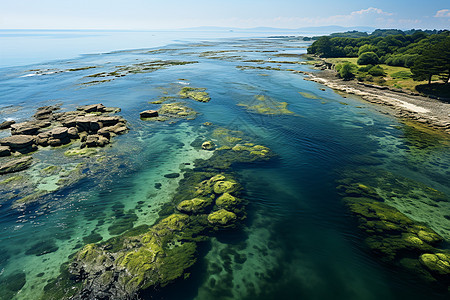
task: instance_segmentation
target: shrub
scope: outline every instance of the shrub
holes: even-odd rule
[[[383,69],[378,65],[376,65],[369,69],[368,74],[372,75],[373,76],[385,76],[385,73]]]
[[[349,80],[355,77],[355,75],[354,73],[357,67],[357,66],[349,62],[344,62],[346,63],[338,64],[336,67],[337,72],[338,70],[339,77],[344,79],[345,80]]]
[[[395,54],[397,55],[392,55],[388,58],[387,58],[385,62],[387,65],[394,66],[398,66],[409,67],[413,66],[414,62],[418,57],[420,55],[416,54]]]
[[[374,66],[370,64],[369,65],[361,67],[357,70],[360,72],[367,72]]]
[[[378,64],[379,60],[379,59],[376,53],[372,52],[365,52],[360,55],[357,62],[359,65],[363,65],[374,64],[372,65]]]

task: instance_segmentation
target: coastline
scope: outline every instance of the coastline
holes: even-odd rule
[[[409,119],[443,131],[450,135],[450,103],[444,103],[438,100],[414,94],[408,94],[402,91],[396,91],[389,89],[381,89],[378,87],[365,84],[361,84],[356,81],[345,81],[335,76],[337,71],[326,69],[314,73],[308,72],[303,73],[308,76],[303,79],[306,80],[316,82],[324,85],[336,91],[359,96],[364,100],[375,104],[379,104],[389,108],[393,115],[397,117]]]

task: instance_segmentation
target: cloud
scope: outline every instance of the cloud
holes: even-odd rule
[[[440,18],[450,18],[450,10],[448,9],[444,9],[437,11],[436,15],[433,17]]]
[[[350,16],[355,16],[362,15],[375,14],[382,15],[391,16],[394,14],[392,13],[386,12],[381,9],[372,7],[368,7],[370,8],[360,10],[358,11],[351,12]]]

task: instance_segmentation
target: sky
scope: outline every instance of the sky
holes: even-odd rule
[[[186,0],[41,0],[0,0],[0,29],[113,29],[136,30],[155,30],[188,28],[202,26],[236,27],[243,28],[261,27],[294,28],[335,25],[347,27],[358,26],[368,26],[377,28],[424,29],[450,29],[450,0],[379,0],[375,1],[359,0],[338,1],[334,0]]]

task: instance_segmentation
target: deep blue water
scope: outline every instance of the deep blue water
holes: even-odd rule
[[[17,295],[16,299],[34,299],[48,280],[57,276],[59,265],[84,244],[82,239],[94,231],[106,239],[111,236],[107,229],[114,221],[116,208],[136,209],[138,218],[134,225],[153,223],[162,204],[168,202],[177,185],[177,179],[166,179],[163,175],[180,171],[181,166],[207,154],[189,145],[198,136],[207,138],[209,134],[201,124],[211,121],[215,126],[242,131],[260,144],[271,148],[278,156],[271,163],[238,167],[234,170],[245,189],[249,217],[241,231],[225,234],[206,245],[192,278],[164,295],[165,299],[322,299],[445,299],[446,295],[403,270],[381,262],[364,244],[364,236],[336,193],[336,183],[348,170],[373,167],[371,160],[378,159],[377,168],[421,183],[450,195],[450,188],[447,181],[450,162],[449,139],[440,134],[433,145],[410,148],[404,124],[384,112],[382,108],[351,97],[345,98],[290,71],[252,69],[242,70],[235,66],[267,66],[308,71],[310,66],[298,64],[251,63],[244,60],[301,61],[296,57],[282,57],[275,54],[303,54],[308,44],[295,39],[231,38],[216,40],[209,37],[208,41],[185,41],[159,48],[105,53],[20,67],[6,67],[0,70],[0,122],[6,119],[27,120],[39,106],[61,103],[63,110],[72,110],[78,105],[98,103],[122,108],[121,114],[129,121],[130,133],[115,138],[112,146],[100,151],[98,157],[107,157],[102,164],[86,163],[87,159],[66,158],[63,154],[67,149],[43,149],[34,154],[35,166],[24,172],[43,189],[49,184],[38,171],[49,165],[61,165],[69,171],[84,162],[83,173],[87,176],[68,187],[51,193],[25,209],[13,209],[10,199],[0,202],[0,241],[1,245],[0,278],[19,271],[26,273],[26,284]],[[212,99],[208,104],[187,100],[187,105],[200,113],[196,119],[172,124],[139,121],[139,111],[160,107],[149,103],[165,95],[172,95],[186,84],[207,89]],[[449,241],[450,236],[450,204],[446,202],[426,204],[419,202],[409,206],[406,202],[398,204],[409,217],[425,222]],[[83,84],[94,79],[85,76],[114,70],[116,66],[159,60],[177,60],[197,63],[169,67],[149,73],[131,74],[107,82],[90,85]],[[252,112],[237,104],[258,105],[255,95],[263,95],[275,103],[287,102],[292,115],[264,115]],[[58,250],[41,256],[27,255],[26,251],[41,241],[55,244]],[[77,71],[66,70],[89,66],[97,68]],[[246,258],[244,262],[235,260],[236,252]],[[162,183],[162,189],[155,188],[155,183]],[[145,48],[144,43],[133,48]],[[82,40],[87,43],[93,36]]]

